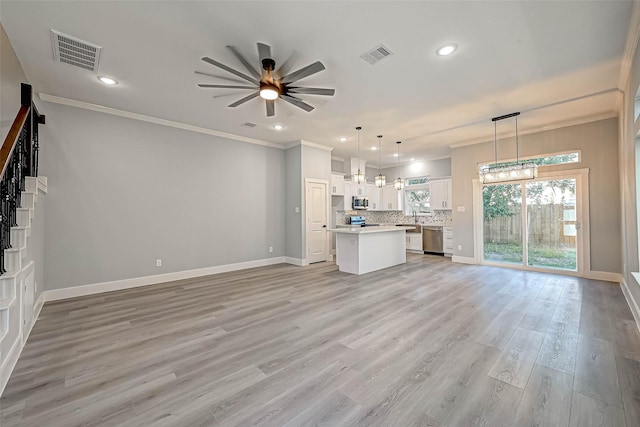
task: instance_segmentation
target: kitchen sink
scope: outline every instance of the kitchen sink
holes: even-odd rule
[[[422,231],[422,225],[418,224],[396,224],[396,226],[413,227],[414,227],[414,230],[406,230],[407,233],[421,233]]]

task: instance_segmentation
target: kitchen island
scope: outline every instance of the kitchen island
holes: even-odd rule
[[[409,226],[374,226],[372,227],[358,227],[330,229],[329,231],[336,233],[336,262],[340,271],[358,275],[401,264],[406,262],[406,231],[414,228]]]

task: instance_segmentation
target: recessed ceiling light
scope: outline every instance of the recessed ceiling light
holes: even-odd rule
[[[411,158],[410,160],[411,162],[415,161],[415,158]]]
[[[98,79],[98,80],[107,85],[115,85],[119,83],[114,79],[107,77],[103,76],[99,76]]]
[[[441,56],[446,56],[451,54],[457,49],[457,45],[455,44],[448,44],[444,46],[443,46],[438,49],[437,49],[436,53]]]
[[[371,148],[372,151],[376,151],[377,149],[377,147],[373,146]]]
[[[339,137],[339,141],[342,142],[346,142],[347,140],[347,138],[345,137]]]
[[[285,127],[281,126],[283,125],[277,124],[272,127],[276,130],[281,130]]]
[[[395,153],[394,152],[393,157],[398,157],[398,155],[399,154]]]

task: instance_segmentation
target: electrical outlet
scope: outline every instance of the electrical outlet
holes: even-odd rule
[[[465,206],[458,206],[457,208],[457,212],[465,212]]]
[[[462,245],[458,245],[457,249],[459,250],[457,251],[462,251]]]
[[[299,207],[295,207],[295,213],[299,213],[300,212],[300,208]]]
[[[161,267],[162,265],[162,261],[161,259],[157,259],[156,262],[156,267]]]
[[[269,252],[272,253],[273,251],[273,247],[269,247]]]

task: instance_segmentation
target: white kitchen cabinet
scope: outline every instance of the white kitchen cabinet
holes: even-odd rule
[[[352,194],[353,196],[364,197],[366,196],[366,183],[357,184],[354,182],[351,183],[352,189]]]
[[[379,188],[373,184],[366,184],[366,191],[367,189],[366,196],[368,197],[369,205],[369,210],[383,210],[381,203],[381,192]]]
[[[445,256],[452,256],[454,248],[452,227],[448,226],[444,226],[446,227],[443,227],[443,249]]]
[[[452,210],[452,194],[451,179],[442,179],[440,180],[434,180],[430,181],[430,206],[432,210]]]
[[[382,210],[400,210],[398,200],[400,191],[396,190],[393,184],[388,184],[383,187],[381,193],[381,200]]]
[[[353,192],[353,184],[351,181],[345,180],[344,183],[344,209],[347,210],[351,210],[352,208],[352,197],[354,193]]]
[[[420,233],[411,233],[407,232],[406,235],[406,248],[407,250],[411,250],[422,251],[423,249],[422,234]]]
[[[340,174],[335,174],[331,173],[331,196],[344,196],[345,192],[345,183],[344,176]]]

